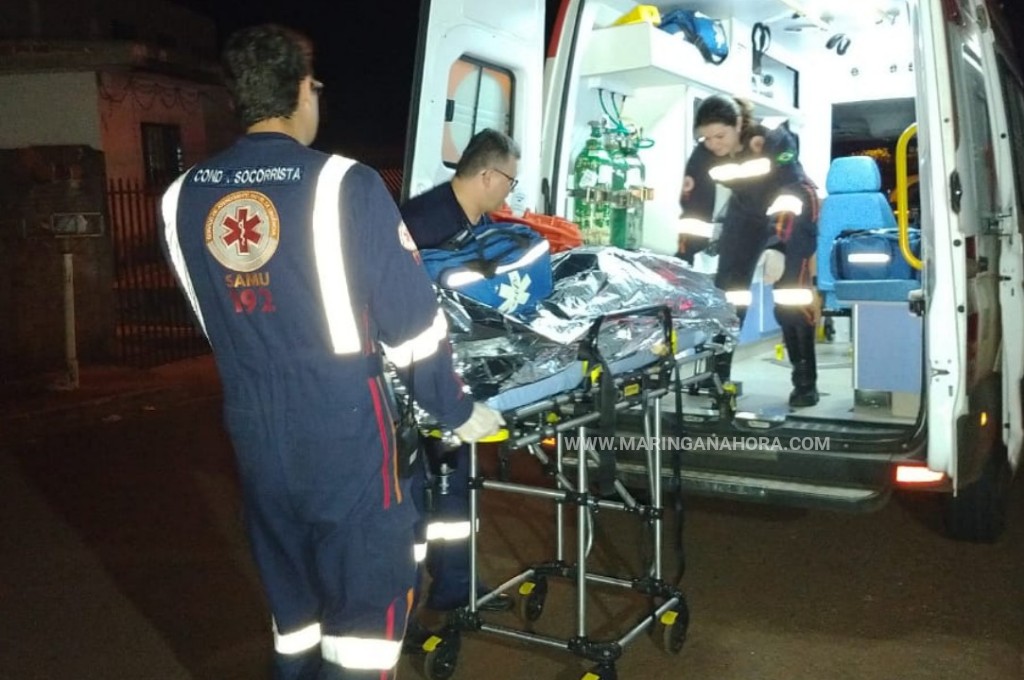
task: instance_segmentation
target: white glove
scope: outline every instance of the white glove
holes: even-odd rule
[[[454,433],[462,442],[471,443],[483,438],[497,433],[505,422],[499,412],[479,402],[475,402],[471,415],[463,424],[454,429]]]
[[[784,273],[785,265],[785,255],[781,252],[775,249],[770,248],[764,250],[761,255],[759,260],[758,265],[762,270],[762,282],[766,285],[770,285],[779,281]]]

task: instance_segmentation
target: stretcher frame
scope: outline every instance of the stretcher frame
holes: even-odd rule
[[[616,680],[616,663],[626,646],[650,628],[661,627],[663,648],[672,653],[681,651],[689,625],[689,610],[683,591],[662,577],[662,525],[664,521],[661,440],[662,432],[661,399],[673,390],[678,398],[683,387],[710,377],[710,361],[722,348],[711,344],[676,350],[670,309],[660,306],[608,314],[595,322],[581,348],[580,357],[604,369],[592,372],[580,387],[502,413],[508,428],[497,439],[503,454],[525,448],[544,465],[554,469],[555,489],[480,477],[477,443],[471,445],[469,460],[470,585],[468,606],[449,613],[442,630],[424,642],[424,671],[429,680],[445,680],[454,674],[463,632],[483,632],[568,651],[596,665],[581,680]],[[530,565],[479,598],[478,536],[480,493],[484,490],[547,498],[555,503],[555,557],[551,561]],[[640,407],[646,436],[652,443],[647,456],[650,504],[639,503],[616,476],[611,483],[620,500],[609,500],[606,494],[592,493],[590,469],[597,454],[584,449],[588,429],[610,414]],[[598,509],[633,513],[643,520],[651,534],[652,553],[646,575],[626,577],[589,572],[586,565],[594,537],[592,513]],[[642,368],[616,376],[597,352],[597,337],[602,323],[616,318],[654,313],[661,319],[667,351]],[[489,622],[483,618],[482,605],[504,593],[518,592],[521,612],[528,622],[537,620],[543,610],[548,578],[562,578],[574,581],[576,614],[575,635],[565,639]],[[587,633],[587,584],[621,587],[645,595],[651,600],[650,610],[641,620],[614,640],[593,640]],[[567,504],[575,507],[577,540],[573,563],[568,561],[566,531]],[[580,446],[575,459],[567,458],[563,436],[575,432]],[[555,439],[554,460],[540,446],[542,440]],[[575,480],[565,471],[575,461]],[[682,378],[683,368],[691,368],[692,374]]]

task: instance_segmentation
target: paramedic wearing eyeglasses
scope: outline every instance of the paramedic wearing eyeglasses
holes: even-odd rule
[[[444,316],[395,205],[376,172],[352,160],[308,149],[317,132],[320,83],[312,77],[312,46],[304,36],[276,25],[245,28],[228,38],[224,58],[226,80],[247,133],[226,151],[190,169],[171,185],[161,200],[164,251],[212,348],[224,389],[224,422],[238,461],[248,538],[272,615],[275,678],[282,680],[380,680],[394,676],[415,582],[414,523],[419,517],[410,498],[409,480],[398,475],[393,417],[382,386],[382,347],[405,379],[415,371],[414,390],[419,403],[468,442],[498,431],[501,416],[471,400],[453,369]]]
[[[488,213],[500,209],[515,186],[520,150],[508,135],[493,129],[483,129],[470,139],[457,164],[453,178],[405,202],[401,207],[403,218],[418,248],[460,248],[472,240],[472,228],[490,222]],[[438,439],[426,438],[422,441],[433,476],[439,473],[443,462],[455,467],[448,484],[450,491],[445,495],[433,494],[433,510],[425,519],[425,534],[428,541],[426,568],[432,582],[424,604],[430,610],[447,611],[467,606],[470,585],[468,536],[469,532],[468,464],[469,448],[463,445],[454,451],[447,451]],[[513,604],[508,597],[502,596],[487,601],[481,608],[492,610],[506,610]],[[483,594],[491,589],[481,586],[477,590]]]
[[[708,235],[707,227],[713,207],[713,188],[716,183],[731,189],[717,246],[719,259],[715,285],[724,291],[742,320],[751,301],[750,285],[760,258],[764,253],[768,263],[784,261],[776,281],[765,278],[773,287],[774,309],[792,368],[793,389],[788,400],[792,407],[814,406],[819,398],[816,386],[815,328],[820,316],[820,298],[815,287],[818,202],[816,190],[799,161],[796,137],[784,125],[772,128],[754,120],[750,103],[723,94],[705,98],[696,112],[696,130],[703,140],[688,160],[681,201],[684,212],[683,231],[695,233],[699,239]],[[727,355],[715,368],[722,380],[728,380],[732,355]]]

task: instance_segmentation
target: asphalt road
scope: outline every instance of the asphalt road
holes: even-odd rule
[[[0,463],[0,679],[263,679],[269,656],[268,616],[240,528],[236,475],[215,399],[201,399],[66,428],[39,428],[29,439],[4,441]],[[687,643],[680,655],[667,654],[646,634],[627,646],[617,666],[619,678],[702,678],[720,680],[956,679],[1017,680],[1024,678],[1024,513],[1018,484],[1009,533],[998,545],[957,544],[941,536],[935,497],[902,496],[870,516],[807,511],[694,498],[688,499],[686,537],[688,568],[682,582],[692,616]],[[488,580],[499,581],[525,564],[553,558],[553,511],[549,502],[493,493],[484,497],[481,534],[481,567]],[[565,652],[475,632],[464,638],[455,679],[581,678],[591,666]],[[637,518],[604,511],[598,517],[591,569],[634,576],[645,550]],[[615,637],[644,612],[645,599],[627,591],[590,587],[588,630],[595,639]],[[554,580],[536,631],[565,638],[574,631],[573,589]],[[528,455],[513,456],[513,479],[536,479],[536,466]],[[421,658],[404,657],[399,678],[421,678]],[[492,619],[521,627],[514,614]],[[673,553],[666,551],[665,567],[673,568]]]

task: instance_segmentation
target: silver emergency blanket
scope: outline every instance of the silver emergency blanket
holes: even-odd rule
[[[456,369],[480,400],[511,389],[548,380],[551,386],[570,384],[575,375],[565,376],[570,383],[549,380],[554,376],[578,366],[579,348],[600,316],[661,305],[669,307],[680,350],[722,335],[730,345],[738,335],[740,325],[733,309],[708,275],[693,271],[679,259],[643,251],[629,251],[608,247],[588,246],[552,256],[553,292],[530,317],[508,316],[450,290],[438,290],[441,304],[447,316],[456,360]],[[629,314],[602,323],[596,344],[601,356],[612,365],[633,358],[650,361],[666,352],[664,331],[658,316]]]

